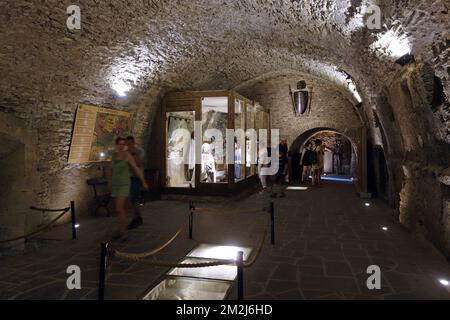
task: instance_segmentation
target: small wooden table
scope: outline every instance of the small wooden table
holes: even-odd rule
[[[109,205],[111,198],[110,194],[107,194],[99,195],[97,190],[97,186],[106,185],[107,185],[107,179],[104,177],[98,177],[100,178],[95,178],[89,179],[86,181],[88,185],[93,187],[94,195],[94,199],[96,203],[95,214],[96,215],[97,215],[100,208],[104,208],[105,209],[107,213],[107,217],[108,217],[112,214],[110,214]]]

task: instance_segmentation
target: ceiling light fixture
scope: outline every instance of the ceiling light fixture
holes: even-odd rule
[[[397,60],[401,57],[410,54],[411,50],[410,44],[408,38],[404,35],[399,35],[398,32],[391,29],[385,33],[379,36],[378,40],[374,42],[371,46],[371,48],[380,52],[384,53]]]
[[[119,80],[119,81],[115,83],[112,85],[112,89],[116,91],[117,95],[121,97],[126,97],[126,93],[131,89],[130,85],[129,85],[122,80]]]

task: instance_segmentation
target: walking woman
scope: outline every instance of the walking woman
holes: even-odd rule
[[[136,175],[140,180],[144,189],[148,191],[148,186],[145,180],[142,172],[135,162],[134,158],[127,150],[126,138],[118,137],[116,140],[115,151],[112,157],[111,165],[108,176],[108,187],[115,202],[115,206],[118,218],[119,226],[118,230],[113,235],[114,240],[122,238],[126,240],[127,223],[125,209],[125,204],[130,192],[130,167],[136,174]]]
[[[301,154],[300,165],[303,166],[302,176],[301,178],[301,182],[304,182],[305,178],[308,179],[311,174],[311,168],[312,164],[311,161],[312,153],[311,149],[313,144],[309,141],[308,141],[305,146]]]
[[[312,168],[313,174],[312,185],[320,185],[320,177],[324,167],[324,147],[321,140],[320,139],[316,139],[314,148],[312,150],[313,153],[311,159],[312,157]]]

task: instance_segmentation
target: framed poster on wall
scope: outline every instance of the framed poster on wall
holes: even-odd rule
[[[99,162],[107,160],[114,149],[115,138],[119,136],[125,137],[131,133],[131,114],[128,112],[88,105],[80,104],[77,109],[72,135],[71,143],[69,152],[68,163],[75,164],[95,162]]]

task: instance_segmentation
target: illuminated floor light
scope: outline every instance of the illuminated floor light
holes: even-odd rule
[[[387,231],[389,229],[386,227],[382,227],[382,230]]]
[[[79,228],[80,226],[80,224],[75,224],[75,228]]]
[[[450,282],[449,281],[444,279],[441,279],[439,280],[440,284],[441,284],[445,286],[449,286],[450,284]]]
[[[364,205],[367,207],[370,207],[370,203],[366,202]]]
[[[353,182],[353,178],[341,178],[325,176],[322,176],[321,179],[322,180],[336,181],[343,182]]]
[[[336,177],[326,176],[326,174],[325,174],[319,178],[322,180],[336,181],[343,182],[353,182],[353,177],[349,178],[342,178]],[[312,176],[309,176],[310,179],[312,179]]]
[[[200,244],[189,253],[187,257],[199,258],[220,259],[226,260],[231,259],[236,259],[238,251],[243,251],[244,255],[243,256],[244,261],[248,259],[253,248],[246,247],[232,246],[227,246],[204,244]]]
[[[237,270],[235,265],[220,265],[220,266],[189,268],[172,268],[161,282],[147,293],[142,299],[145,300],[224,300],[228,294],[237,275]],[[244,260],[248,259],[252,251],[252,247],[231,246],[204,244],[199,244],[193,249],[181,263],[193,263],[206,262],[223,259],[236,259],[237,251],[243,251],[243,256]]]
[[[300,187],[290,186],[289,188],[288,186],[286,190],[308,190],[308,187]]]

